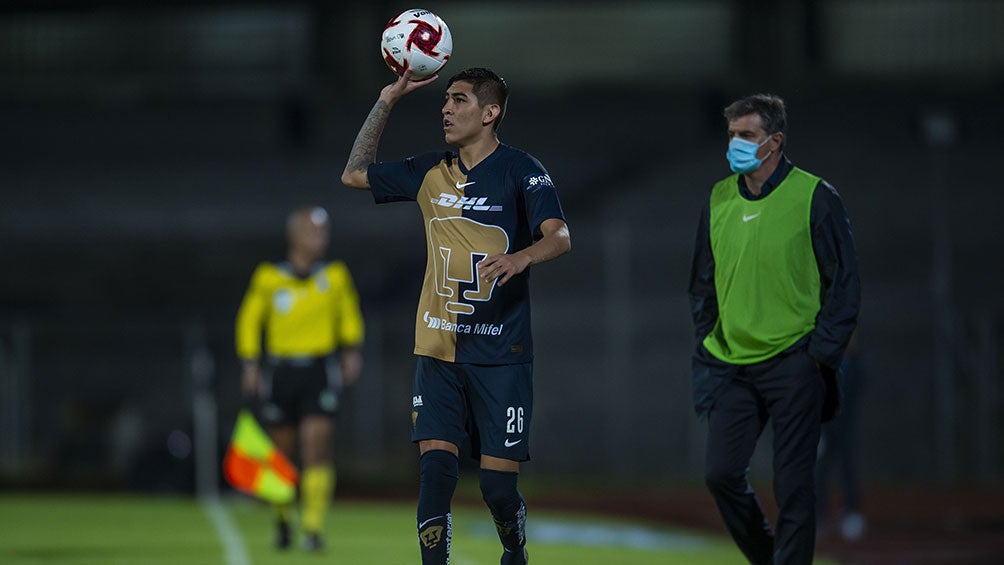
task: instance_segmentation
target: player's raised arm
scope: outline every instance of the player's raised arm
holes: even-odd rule
[[[380,137],[387,122],[391,108],[402,96],[430,83],[437,78],[439,74],[417,81],[411,81],[412,71],[407,69],[395,82],[384,87],[357,135],[341,178],[342,183],[347,187],[359,189],[370,189],[367,173],[367,166],[375,162]]]

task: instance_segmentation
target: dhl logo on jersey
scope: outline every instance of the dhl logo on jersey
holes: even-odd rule
[[[433,204],[449,208],[464,210],[499,212],[503,210],[502,205],[492,205],[488,204],[488,197],[469,197],[446,193],[440,193],[438,198],[430,199]]]

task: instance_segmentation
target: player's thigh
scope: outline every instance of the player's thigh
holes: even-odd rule
[[[456,456],[459,456],[459,446],[453,442],[435,439],[430,439],[428,440],[422,440],[418,441],[420,455],[424,455],[428,451],[440,450],[449,452]]]
[[[491,366],[467,366],[469,370],[471,413],[479,435],[480,454],[512,461],[525,461],[529,459],[529,435],[533,408],[532,363]]]
[[[413,384],[412,411],[412,441],[421,444],[430,440],[441,440],[457,446],[462,444],[467,435],[466,424],[469,412],[466,390],[460,379],[457,365],[425,356],[418,356]]]

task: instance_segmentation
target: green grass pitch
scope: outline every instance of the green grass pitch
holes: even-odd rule
[[[413,564],[419,562],[412,504],[336,500],[326,524],[327,551],[321,555],[303,553],[297,546],[281,554],[272,548],[272,514],[266,506],[244,498],[228,498],[223,501],[224,514],[236,534],[233,538],[243,550],[239,560],[225,554],[223,537],[216,523],[197,499],[185,497],[159,497],[49,494],[17,495],[0,495],[0,563],[7,565],[65,564],[70,565],[317,565],[324,563],[375,565]],[[617,565],[668,564],[735,564],[744,560],[728,539],[646,523],[594,516],[531,510],[528,523],[531,564]],[[485,508],[462,506],[455,509],[452,565],[497,565],[501,550]]]

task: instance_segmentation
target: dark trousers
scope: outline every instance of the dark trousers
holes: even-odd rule
[[[741,551],[753,564],[808,564],[812,562],[815,542],[815,511],[814,466],[821,425],[820,421],[825,385],[813,359],[802,350],[758,364],[742,367],[723,388],[709,411],[705,479],[728,529]],[[774,435],[773,456],[774,493],[779,510],[776,533],[772,532],[749,481],[749,464],[758,439],[770,419]]]

